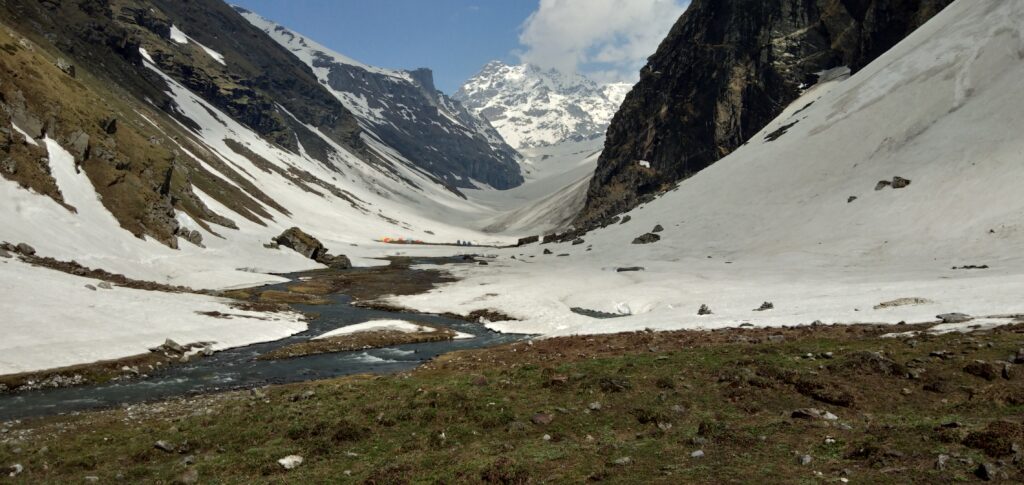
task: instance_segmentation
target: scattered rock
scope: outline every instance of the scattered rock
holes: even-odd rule
[[[619,224],[624,224],[630,221],[631,220],[631,216],[629,215],[625,215],[627,216],[624,216]]]
[[[849,196],[848,201],[846,202],[851,203],[858,199],[858,197],[856,196]]]
[[[517,246],[522,246],[538,242],[540,240],[539,236],[530,236],[528,237],[520,238],[517,243]]]
[[[599,411],[603,408],[600,402],[594,401],[596,402],[592,402],[588,405],[588,409],[592,411]]]
[[[99,477],[97,476],[86,476],[85,475],[84,480],[89,483],[98,483],[99,481]]]
[[[531,420],[535,425],[542,426],[550,424],[553,420],[553,415],[545,413],[537,413],[532,416]]]
[[[706,304],[702,304],[698,310],[698,315],[702,316],[714,314]]]
[[[662,225],[658,224],[653,228],[651,232],[654,233],[659,233],[663,231],[664,229]]]
[[[877,183],[875,189],[877,191],[879,191],[887,187],[891,186],[891,182],[887,180],[882,180]]]
[[[24,469],[23,465],[19,464],[15,464],[10,467],[9,477],[15,477],[22,473]]]
[[[901,298],[884,302],[872,307],[876,310],[901,306],[918,305],[933,303],[932,301],[924,298],[914,297],[909,298]]]
[[[58,58],[56,62],[56,66],[63,72],[72,78],[76,78],[76,69],[74,65],[69,61],[63,58]]]
[[[158,440],[160,441],[155,442],[154,447],[158,450],[163,451],[168,453],[172,453],[175,451],[175,447],[171,444],[163,440]]]
[[[36,250],[31,246],[25,243],[19,243],[16,247],[17,251],[22,254],[26,256],[32,256],[36,254]]]
[[[87,284],[83,286],[92,291],[97,291],[97,289],[94,285],[90,284]]]
[[[12,257],[10,253],[5,250],[1,248],[0,249],[0,258],[3,258],[8,259]]]
[[[830,412],[821,410],[816,408],[802,408],[793,411],[791,414],[791,418],[811,420],[819,420],[833,421],[838,420],[838,417]]]
[[[165,340],[163,345],[163,349],[177,353],[185,353],[186,349],[182,346],[176,342],[169,338]]]
[[[625,466],[629,465],[633,462],[632,461],[630,457],[626,456],[627,457],[622,457],[617,459],[613,461],[613,464],[617,466]]]
[[[545,248],[543,252],[544,255],[550,255],[554,253],[549,249]]]
[[[580,245],[585,243],[585,240],[581,238],[578,238],[572,241],[572,245]]]
[[[616,272],[634,272],[645,271],[645,267],[636,266],[634,267],[625,267],[617,268]]]
[[[803,466],[807,466],[811,464],[813,461],[813,457],[809,455],[802,455],[798,457],[798,463]]]
[[[774,305],[772,302],[766,301],[762,303],[762,305],[758,308],[753,311],[765,311],[774,309]]]
[[[991,463],[981,463],[975,471],[975,475],[979,478],[985,481],[990,481],[996,478],[997,474],[997,470],[995,466]]]
[[[973,320],[973,317],[963,313],[949,313],[935,316],[943,323],[946,324],[964,323]]]
[[[949,455],[944,454],[940,454],[937,458],[934,467],[937,470],[945,470],[947,463],[949,460]]]
[[[302,464],[304,460],[303,456],[295,455],[290,455],[278,460],[277,463],[286,470],[291,470],[296,468]]]
[[[907,179],[897,176],[895,176],[891,182],[891,186],[895,189],[900,189],[908,186],[911,184],[911,180]]]
[[[989,381],[994,380],[1002,375],[1002,368],[997,364],[980,360],[977,360],[964,367],[963,371],[968,374],[983,378]]]
[[[652,233],[647,233],[635,238],[632,242],[632,244],[650,244],[655,242],[660,241],[660,236],[656,234]]]
[[[105,282],[101,282],[97,285],[99,289],[109,290],[113,289],[112,285],[108,282],[103,281]]]
[[[697,450],[690,453],[690,457],[695,459],[699,458],[703,458],[705,456],[705,452],[702,450]]]

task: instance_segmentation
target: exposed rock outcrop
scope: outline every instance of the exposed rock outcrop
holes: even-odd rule
[[[953,0],[694,0],[641,72],[640,81],[627,96],[608,130],[605,146],[589,188],[586,205],[576,221],[578,227],[595,227],[600,221],[639,205],[732,152],[773,119],[824,71],[845,66],[855,72],[889,49]],[[648,161],[649,170],[636,162]]]

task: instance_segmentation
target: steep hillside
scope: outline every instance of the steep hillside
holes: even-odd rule
[[[577,243],[532,245],[502,252],[486,267],[459,270],[464,280],[424,295],[393,299],[395,303],[423,310],[464,313],[487,307],[520,319],[488,324],[495,329],[562,335],[630,330],[831,323],[882,322],[934,322],[937,315],[958,311],[976,317],[962,326],[1008,323],[1024,309],[1018,295],[1024,290],[1024,201],[1018,186],[1023,173],[1024,141],[1018,134],[1024,118],[1024,3],[957,1],[884,55],[848,78],[840,77],[813,87],[740,148],[665,194],[622,216],[616,223],[584,235]]]
[[[369,136],[394,149],[446,183],[459,188],[475,188],[474,180],[499,189],[507,189],[522,183],[517,154],[486,121],[476,116],[436,89],[430,69],[402,71],[377,68],[360,63],[255,14],[238,8],[239,12],[254,25],[265,32],[309,66],[322,84],[328,87],[347,109],[354,113]]]
[[[641,79],[627,97],[608,129],[605,148],[589,188],[586,205],[576,222],[583,227],[591,227],[639,204],[732,152],[765,126],[827,70],[844,66],[855,72],[871,62],[951,2],[947,0],[824,0],[811,2],[800,0],[694,0],[641,72]]]
[[[548,146],[568,141],[577,142],[596,139],[604,135],[607,126],[629,89],[629,84],[615,83],[602,86],[580,75],[570,75],[525,64],[512,66],[493,60],[461,87],[454,97],[471,110],[488,120],[511,145],[521,150]]]
[[[218,349],[292,334],[306,328],[299,315],[240,311],[207,294],[177,293],[146,295],[143,291],[178,286],[212,290],[283,281],[277,274],[323,266],[291,250],[271,243],[273,238],[295,225],[321,240],[332,253],[349,255],[357,265],[382,264],[375,258],[398,250],[375,241],[385,237],[448,242],[458,240],[498,243],[509,241],[460,227],[464,221],[486,217],[493,210],[465,199],[448,182],[360,129],[359,122],[301,61],[230,8],[214,0],[184,2],[97,0],[58,3],[11,0],[0,4],[0,201],[0,242],[11,243],[0,251],[0,309],[3,333],[17,336],[1,343],[0,374],[141,354],[169,337],[180,342],[215,342]],[[157,283],[155,287],[95,291],[109,275]],[[49,261],[45,268],[12,259],[9,250],[19,243],[28,244],[19,252]],[[41,288],[59,289],[61,305],[52,304],[55,293]],[[152,311],[165,311],[165,317],[152,317]]]

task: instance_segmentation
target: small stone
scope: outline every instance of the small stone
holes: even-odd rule
[[[277,463],[286,470],[291,470],[296,468],[302,464],[304,460],[303,456],[295,455],[290,455],[278,460],[277,459]]]
[[[772,302],[766,301],[762,303],[762,305],[758,308],[753,311],[758,311],[760,312],[774,309],[774,305]]]
[[[193,455],[188,455],[182,459],[182,464],[187,465],[185,466],[191,465],[195,463],[195,456]]]
[[[552,438],[549,434],[545,434],[542,436],[542,440],[545,441],[551,441],[552,439]]]
[[[858,199],[858,197],[856,196],[849,196],[848,201],[846,202],[851,203]]]
[[[176,450],[173,445],[163,440],[159,440],[154,444],[154,448],[168,453],[172,453]]]
[[[15,464],[10,467],[10,470],[9,477],[15,477],[23,472],[24,468],[23,465],[19,464]]]
[[[897,176],[895,176],[891,183],[892,188],[897,189],[905,188],[911,184],[911,180],[907,179]]]
[[[798,459],[798,463],[803,466],[807,466],[811,464],[813,461],[813,457],[809,455],[801,455]]]
[[[904,396],[908,396],[912,394],[912,391],[908,388],[903,388],[902,387],[901,392]]]
[[[703,450],[697,450],[690,453],[690,457],[695,459],[700,458],[704,458],[705,454]]]
[[[600,402],[594,401],[596,402],[592,402],[588,405],[588,409],[592,411],[599,411],[603,408]]]
[[[838,417],[830,412],[825,411],[815,408],[802,408],[793,411],[791,414],[791,418],[813,420],[818,419],[830,421],[838,420]]]
[[[649,244],[654,243],[660,241],[661,237],[657,234],[651,233],[647,233],[635,238],[632,242],[632,244]]]
[[[834,353],[832,352],[825,352],[819,355],[825,359],[830,359],[834,358]]]
[[[554,253],[549,249],[545,248],[543,251],[544,256],[545,255],[550,255]]]
[[[170,351],[178,353],[185,353],[185,348],[173,340],[168,338],[163,345],[163,348]]]
[[[632,461],[630,457],[626,456],[627,457],[622,457],[617,459],[613,461],[613,464],[617,466],[625,466],[630,465]]]
[[[654,233],[658,233],[663,232],[664,229],[662,225],[658,224],[653,228],[651,232]]]
[[[981,463],[975,471],[975,475],[979,478],[985,481],[990,481],[996,478],[997,474],[997,470],[994,464],[990,463]]]
[[[969,321],[974,318],[964,313],[949,313],[935,316],[943,323],[946,324],[963,323]]]
[[[87,284],[83,286],[92,291],[97,291],[97,288],[91,284]]]
[[[945,470],[947,463],[950,459],[949,455],[944,454],[940,454],[937,458],[934,467],[937,470]]]
[[[706,304],[702,304],[698,310],[698,315],[702,316],[714,314]]]
[[[112,285],[108,282],[103,281],[105,282],[101,282],[97,285],[99,289],[109,290],[113,289]]]
[[[98,483],[99,481],[99,477],[97,476],[86,476],[85,475],[84,480],[89,483]]]
[[[541,426],[550,424],[553,420],[553,415],[545,413],[537,413],[532,416],[531,421],[536,425]]]

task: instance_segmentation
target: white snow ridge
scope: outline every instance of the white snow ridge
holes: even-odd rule
[[[499,310],[521,320],[490,323],[491,329],[557,335],[610,332],[643,329],[715,328],[750,323],[756,325],[919,321],[933,321],[936,314],[956,311],[978,316],[1024,312],[1024,202],[1018,181],[1024,180],[1024,82],[1024,35],[1024,2],[980,2],[960,0],[856,75],[814,87],[746,145],[658,199],[629,213],[632,220],[584,235],[585,245],[532,246],[499,252],[489,267],[455,269],[461,281],[426,294],[392,298],[393,303],[426,311],[463,313],[484,307]],[[934,303],[874,310],[878,303],[904,297],[922,297]],[[631,315],[599,320],[570,311],[574,307],[615,314],[628,306]],[[665,227],[658,242],[637,246],[630,242],[659,224]],[[878,182],[898,177],[912,181],[908,187],[875,189]],[[991,268],[984,271],[955,271],[950,267],[985,263]],[[779,139],[767,142],[766,135],[795,122]],[[763,301],[774,301],[774,311],[754,312]],[[697,316],[701,304],[707,304],[714,314]],[[567,257],[544,256],[541,249],[548,248]],[[618,272],[617,268],[638,266],[645,271]]]

